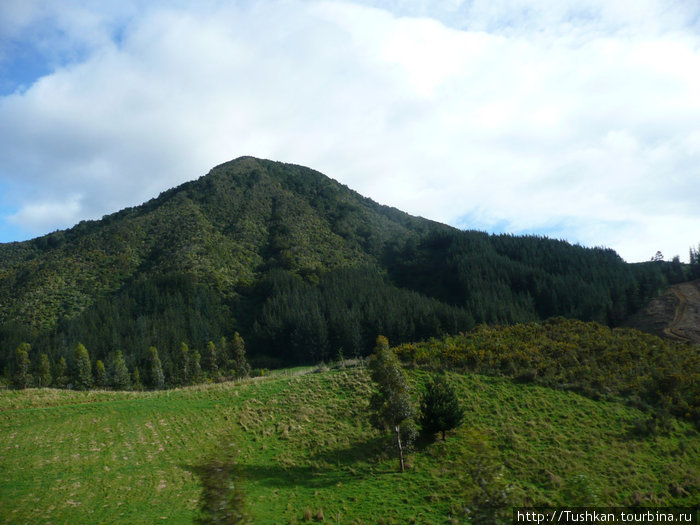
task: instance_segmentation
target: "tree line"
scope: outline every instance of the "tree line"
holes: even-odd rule
[[[167,362],[165,367],[155,346],[149,347],[145,357],[128,366],[122,351],[110,352],[106,359],[91,359],[89,351],[82,343],[78,343],[68,359],[63,355],[55,362],[44,352],[31,359],[31,344],[22,342],[15,350],[11,384],[18,389],[33,387],[49,387],[87,390],[92,388],[122,390],[162,389],[228,379],[248,377],[252,372],[246,357],[245,342],[237,332],[229,343],[224,337],[217,345],[210,340],[202,351],[192,350],[183,341],[180,345],[176,363]]]

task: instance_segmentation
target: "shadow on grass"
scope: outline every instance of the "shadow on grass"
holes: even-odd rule
[[[386,437],[376,437],[355,444],[349,447],[312,452],[308,458],[299,458],[294,465],[272,464],[255,464],[236,461],[235,470],[245,482],[249,482],[273,488],[300,486],[311,488],[321,488],[336,485],[340,483],[348,484],[378,474],[395,472],[392,470],[378,467],[385,455],[387,442]],[[184,464],[180,467],[196,474],[200,477],[211,469],[210,463],[204,464]]]

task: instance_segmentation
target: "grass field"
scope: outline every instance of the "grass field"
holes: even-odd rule
[[[245,481],[248,505],[256,523],[295,523],[322,514],[327,523],[464,523],[462,510],[468,494],[468,469],[478,455],[490,450],[504,468],[505,481],[512,485],[511,497],[515,503],[545,505],[572,503],[666,505],[686,506],[698,503],[700,488],[700,435],[689,424],[674,420],[669,434],[638,439],[631,434],[632,423],[646,414],[618,403],[594,401],[576,394],[479,375],[450,375],[467,410],[466,423],[442,442],[420,446],[410,457],[411,470],[399,475],[397,461],[386,448],[387,438],[370,427],[366,405],[372,386],[365,370],[350,369],[315,373],[301,371],[244,381],[157,392],[76,392],[50,389],[0,392],[0,521],[10,523],[186,523],[194,518],[200,490],[196,467],[212,455],[233,450]],[[416,392],[427,376],[423,371],[409,373]]]

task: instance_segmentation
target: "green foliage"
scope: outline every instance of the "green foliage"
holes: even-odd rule
[[[461,457],[461,464],[468,477],[463,484],[465,502],[464,511],[470,522],[476,525],[503,525],[511,523],[512,515],[510,507],[513,503],[511,494],[512,488],[505,475],[505,470],[497,451],[485,436],[472,432],[466,436],[465,441],[470,455]]]
[[[218,376],[218,365],[217,350],[215,344],[211,341],[209,341],[206,346],[202,358],[202,368],[208,373],[210,378],[214,378]]]
[[[597,491],[593,486],[592,480],[584,474],[578,473],[567,479],[562,489],[561,497],[561,501],[566,502],[567,505],[577,507],[596,506],[599,500]]]
[[[191,359],[189,347],[185,342],[181,342],[180,347],[180,384],[187,385],[191,383],[192,379],[192,368]]]
[[[72,364],[72,350],[80,342],[91,349],[93,359],[109,363],[111,354],[121,349],[130,367],[138,367],[149,375],[146,347],[158,347],[166,385],[184,384],[179,344],[184,341],[203,355],[203,371],[215,376],[206,343],[241,332],[248,342],[248,356],[256,367],[329,361],[341,347],[354,358],[370,354],[377,333],[385,334],[397,344],[473,329],[475,323],[525,322],[560,315],[616,325],[670,282],[692,277],[698,265],[694,254],[690,266],[676,261],[627,265],[612,250],[589,249],[539,237],[519,237],[458,230],[382,206],[307,168],[244,157],[215,168],[206,176],[167,191],[147,203],[26,242],[0,245],[0,368],[14,368],[14,348],[26,340],[36,354],[45,353],[55,362],[63,356]],[[227,368],[220,346],[218,368]]]
[[[189,368],[187,374],[189,381],[196,384],[202,382],[201,356],[198,351],[194,351],[190,357],[188,361],[188,366]]]
[[[238,524],[253,523],[246,506],[245,497],[245,491],[242,486],[241,475],[232,455],[228,454],[223,457],[213,457],[196,468],[202,487],[202,491],[199,501],[199,514],[194,522],[203,525],[226,524]]]
[[[86,347],[82,343],[78,343],[74,351],[74,361],[72,377],[74,388],[81,390],[85,390],[91,388],[94,382],[93,378],[91,361]]]
[[[13,378],[13,383],[16,389],[24,389],[28,387],[31,381],[29,351],[31,346],[27,343],[23,343],[15,349],[15,372]]]
[[[159,358],[157,348],[151,346],[149,349],[149,372],[150,370],[149,379],[150,387],[157,389],[162,389],[165,385],[165,380],[160,359]]]
[[[690,279],[700,279],[700,244],[698,244],[697,248],[690,247],[689,252],[689,267]]]
[[[137,390],[138,391],[143,390],[143,385],[141,381],[140,372],[140,371],[138,367],[134,367],[132,374],[132,384],[131,386],[133,390]]]
[[[55,384],[60,388],[65,388],[69,381],[68,372],[68,368],[67,363],[65,357],[61,356],[57,365],[56,370],[56,377]]]
[[[389,346],[387,338],[383,336],[378,336],[374,352],[370,358],[370,371],[372,380],[377,384],[378,391],[373,395],[370,403],[376,415],[376,423],[379,428],[387,428],[392,429],[400,424],[405,420],[413,417],[414,413],[411,401],[409,387],[405,373],[398,359]]]
[[[426,384],[426,390],[422,397],[421,403],[420,422],[423,431],[429,434],[442,433],[442,439],[445,440],[445,434],[447,430],[451,430],[460,425],[464,417],[464,410],[461,406],[454,388],[448,383],[443,375],[434,376],[430,382]]]
[[[38,367],[37,380],[39,387],[47,387],[51,386],[52,382],[51,368],[49,359],[46,354],[42,353],[40,356],[39,369]]]
[[[244,378],[249,376],[251,371],[250,366],[246,358],[245,351],[245,342],[238,332],[235,332],[231,344],[231,370],[236,378]]]
[[[554,318],[542,323],[531,323],[502,327],[480,326],[472,332],[421,343],[400,345],[394,349],[402,359],[421,365],[469,370],[489,374],[503,374],[521,382],[525,379],[542,384],[577,391],[594,398],[622,396],[638,405],[665,408],[673,415],[688,419],[700,426],[700,357],[695,346],[667,341],[632,329],[611,329],[597,324],[559,318]]]
[[[104,364],[101,360],[97,360],[95,364],[94,377],[95,386],[98,388],[102,388],[106,386],[107,383],[106,378],[106,370]]]
[[[374,425],[381,429],[390,429],[394,432],[395,442],[399,457],[401,473],[405,471],[404,448],[411,445],[405,442],[406,438],[415,436],[411,425],[406,424],[414,417],[414,410],[411,400],[409,385],[404,371],[398,359],[389,346],[387,338],[379,335],[377,341],[374,352],[370,359],[370,371],[372,380],[377,384],[377,390],[370,399]],[[402,434],[402,425],[405,429]]]
[[[112,361],[111,384],[115,390],[128,390],[131,386],[131,378],[127,366],[123,357],[121,351],[117,351]]]

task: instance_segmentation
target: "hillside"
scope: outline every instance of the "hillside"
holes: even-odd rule
[[[618,506],[622,505],[691,506],[700,487],[700,443],[697,432],[688,423],[672,420],[667,432],[652,438],[634,435],[634,423],[647,415],[617,402],[595,401],[574,393],[469,373],[448,375],[468,413],[464,425],[448,435],[447,441],[422,445],[409,456],[410,470],[399,475],[394,455],[385,450],[386,439],[371,427],[366,409],[371,386],[366,370],[348,369],[314,374],[298,371],[262,379],[157,392],[75,392],[50,389],[0,392],[0,433],[5,437],[0,448],[0,520],[6,523],[50,522],[59,523],[192,523],[201,487],[197,469],[214,454],[224,455],[231,449],[244,481],[246,501],[257,523],[303,523],[306,510],[314,517],[320,510],[330,523],[466,523],[464,510],[475,488],[469,473],[479,464],[508,491],[513,504]],[[416,397],[427,377],[423,371],[412,371],[410,377]]]
[[[145,204],[25,242],[0,245],[0,366],[12,377],[14,349],[22,342],[30,342],[33,367],[44,352],[54,367],[63,355],[71,365],[72,351],[80,341],[89,349],[91,359],[109,362],[117,350],[123,351],[130,369],[145,368],[148,346],[158,347],[169,386],[177,383],[178,351],[183,341],[201,353],[210,340],[223,348],[237,331],[245,338],[250,356],[256,365],[272,367],[331,359],[341,352],[347,356],[368,354],[379,332],[397,344],[470,329],[477,324],[531,321],[559,315],[617,325],[675,279],[684,279],[684,269],[665,263],[626,264],[612,249],[590,249],[540,237],[520,237],[459,230],[378,204],[312,169],[246,157],[217,166],[206,176],[172,189]]]
[[[631,317],[625,324],[634,328],[681,341],[689,341],[697,344],[700,343],[700,278],[691,282],[681,283],[672,286],[658,297],[654,298],[640,311]]]

